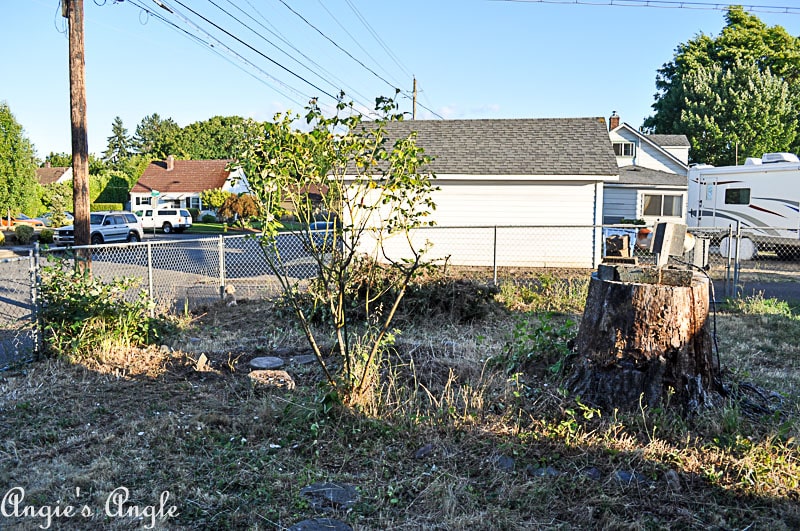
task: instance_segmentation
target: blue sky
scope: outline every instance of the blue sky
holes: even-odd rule
[[[606,116],[616,109],[624,121],[636,127],[651,113],[657,68],[672,58],[676,46],[701,33],[717,35],[724,25],[724,11],[611,6],[611,0],[595,0],[599,5],[479,0],[283,0],[364,65],[357,63],[289,10],[280,0],[212,0],[299,59],[308,70],[235,22],[207,0],[158,0],[174,10],[171,14],[150,0],[134,0],[190,32],[205,35],[183,21],[181,15],[201,23],[188,9],[192,8],[317,87],[313,87],[212,28],[206,30],[259,68],[247,67],[215,43],[222,56],[137,8],[131,1],[85,0],[87,111],[90,152],[102,154],[115,116],[120,116],[131,135],[143,117],[154,113],[174,119],[181,126],[217,115],[238,115],[263,120],[282,110],[300,111],[310,96],[338,93],[339,87],[365,106],[377,96],[391,94],[395,85],[410,93],[413,75],[417,78],[420,104],[446,118],[519,118]],[[67,30],[57,0],[5,0],[0,21],[0,100],[7,102],[41,157],[51,152],[70,152]],[[800,15],[756,13],[767,25],[783,25],[792,35],[800,35]],[[748,1],[755,6],[793,5],[789,0]],[[434,118],[430,111],[418,106],[417,118]],[[411,112],[411,98],[401,98],[402,109]],[[283,43],[263,28],[269,28],[289,43]],[[313,66],[292,47],[311,58]]]

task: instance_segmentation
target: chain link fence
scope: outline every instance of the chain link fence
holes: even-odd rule
[[[13,256],[0,259],[0,329],[0,371],[16,363],[32,360],[38,351],[36,316],[35,308],[36,294],[35,266],[33,251],[29,251],[28,256]]]
[[[274,247],[265,251],[257,237],[240,235],[89,246],[94,277],[109,281],[123,276],[140,279],[139,287],[128,295],[135,298],[143,289],[160,312],[189,312],[232,296],[239,299],[271,298],[280,293],[280,285],[268,265],[266,252],[282,267],[282,273],[299,280],[316,277],[319,268],[309,250],[309,238],[324,242],[325,234],[293,232],[280,234]],[[609,252],[609,237],[625,235],[630,257],[642,265],[655,264],[655,258],[646,247],[638,226],[599,226],[529,226],[433,227],[415,230],[409,242],[417,248],[429,245],[428,258],[433,259],[450,275],[470,277],[499,284],[525,282],[543,270],[554,276],[588,275]],[[786,229],[750,230],[730,229],[690,229],[696,240],[694,249],[683,256],[673,257],[672,263],[682,268],[693,262],[706,265],[709,276],[724,287],[716,296],[738,296],[737,286],[746,281],[800,282],[800,240],[786,237]],[[78,248],[37,249],[26,255],[0,260],[0,369],[15,361],[32,359],[37,351],[36,308],[37,271],[58,257],[73,265]],[[387,254],[400,254],[409,241],[388,239],[386,245]]]

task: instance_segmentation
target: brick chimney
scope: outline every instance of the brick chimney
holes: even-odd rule
[[[168,155],[166,159],[166,170],[171,172],[174,168],[174,156],[172,155]]]
[[[609,119],[609,130],[612,130],[618,127],[620,123],[620,118],[616,111],[612,111],[612,114]]]

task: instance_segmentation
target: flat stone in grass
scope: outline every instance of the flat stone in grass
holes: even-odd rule
[[[262,370],[270,370],[277,369],[281,368],[284,364],[283,359],[276,357],[267,356],[265,357],[257,357],[252,359],[249,364],[252,368]]]
[[[352,527],[341,521],[329,518],[315,518],[302,521],[295,524],[288,528],[288,531],[352,531]]]
[[[317,510],[328,511],[347,509],[351,509],[358,499],[359,495],[357,491],[353,486],[331,482],[321,482],[312,484],[301,489],[300,494],[307,499],[312,507]]]

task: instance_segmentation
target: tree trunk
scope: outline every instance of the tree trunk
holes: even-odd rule
[[[586,304],[577,339],[578,360],[575,371],[568,382],[569,387],[585,401],[605,409],[634,410],[641,406],[660,407],[668,404],[683,406],[687,411],[710,404],[718,390],[718,361],[714,358],[708,320],[709,308],[709,282],[706,277],[688,272],[651,269],[600,266],[598,273],[591,279]]]

